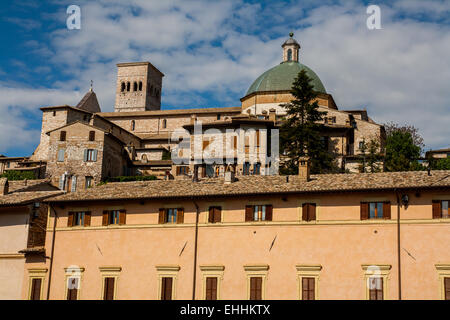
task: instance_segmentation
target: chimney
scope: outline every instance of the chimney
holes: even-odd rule
[[[273,108],[272,107],[269,111],[269,121],[271,121],[275,122],[276,120],[276,110]]]
[[[197,119],[196,115],[192,114],[191,116],[190,123],[191,125],[195,125]]]
[[[226,184],[230,184],[234,182],[235,180],[235,176],[234,172],[230,171],[226,171],[228,172],[225,172],[225,178],[224,183]]]
[[[3,195],[7,195],[9,191],[9,186],[8,179],[6,178],[0,178],[0,196]]]
[[[300,157],[299,162],[299,177],[301,181],[305,181],[306,182],[310,180],[310,158],[306,156],[304,157]]]

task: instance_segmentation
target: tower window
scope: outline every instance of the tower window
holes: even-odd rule
[[[165,118],[162,122],[162,127],[163,129],[167,128],[167,121]]]
[[[89,141],[95,141],[95,131],[90,131],[89,134]]]
[[[141,80],[139,83],[139,91],[142,91],[143,85]]]
[[[130,89],[130,82],[127,82],[127,90],[129,93]]]
[[[124,92],[126,87],[126,86],[125,82],[122,82],[121,85],[121,92]]]
[[[66,141],[66,131],[61,131],[60,134],[60,141]]]
[[[134,131],[135,129],[135,120],[132,120],[131,123],[131,131]]]
[[[292,50],[290,49],[288,49],[287,54],[287,61],[292,61]]]
[[[137,92],[138,86],[137,82],[134,82],[133,85],[133,89],[135,92],[136,90]]]

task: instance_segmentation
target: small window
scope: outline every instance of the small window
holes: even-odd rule
[[[165,119],[163,119],[162,124],[162,128],[165,129],[167,128],[167,120]]]
[[[217,114],[217,118],[215,119],[220,120],[221,118],[221,114]]]
[[[64,162],[65,158],[65,149],[59,149],[58,152],[57,157],[57,161],[60,162]]]
[[[176,175],[179,176],[184,175],[188,175],[189,171],[189,167],[187,166],[177,166],[176,169]]]
[[[450,300],[450,277],[445,277],[444,280],[445,299],[446,300]]]
[[[133,90],[136,91],[138,90],[138,86],[137,82],[134,82],[133,85]]]
[[[272,221],[272,216],[273,206],[271,205],[248,205],[247,207],[246,205],[246,210],[245,214],[246,214],[245,220],[248,221]]]
[[[250,277],[250,300],[262,300],[262,277]]]
[[[143,85],[142,81],[139,81],[139,91],[142,91],[143,87]]]
[[[31,281],[31,285],[30,300],[41,300],[41,291],[42,279],[38,278],[33,278]]]
[[[292,49],[288,49],[287,54],[287,61],[292,61]]]
[[[329,137],[325,136],[321,136],[320,138],[322,145],[324,149],[324,150],[328,151],[329,147]]]
[[[121,85],[121,92],[124,92],[126,88],[126,86],[125,82],[122,82]]]
[[[302,206],[302,220],[305,221],[312,221],[316,220],[316,204],[314,203],[303,203]]]
[[[53,116],[56,116],[56,111],[53,111]]]
[[[108,217],[108,224],[112,225],[117,224],[117,225],[119,224],[119,220],[120,212],[117,210],[112,210],[114,211],[110,211]]]
[[[80,226],[90,226],[91,216],[91,212],[85,212],[81,211],[79,212],[69,212],[68,215],[68,219],[67,226],[69,227]]]
[[[75,212],[74,214],[74,218],[73,225],[76,226],[84,226],[85,218],[85,213],[83,212]]]
[[[315,278],[309,277],[302,277],[302,300],[315,300]]]
[[[381,202],[373,202],[369,203],[369,219],[383,218],[383,203]]]
[[[66,141],[66,131],[61,131],[60,134],[60,141]]]
[[[85,149],[84,156],[84,161],[87,162],[93,162],[97,161],[97,150],[95,149]]]
[[[135,129],[135,120],[132,120],[131,123],[131,131],[134,131]]]
[[[391,217],[391,205],[389,201],[385,201],[387,202],[362,202],[361,205],[361,220],[372,219],[390,219]]]
[[[161,278],[161,300],[172,300],[173,278],[171,277],[165,277]]]
[[[6,162],[6,168],[10,168],[10,162]]]
[[[67,300],[78,300],[78,294],[79,282],[79,278],[74,278],[76,277],[67,279],[68,283],[66,284],[68,285],[67,290]]]
[[[364,149],[365,142],[364,141],[360,141],[359,144],[359,148],[360,150]]]
[[[86,176],[85,179],[85,189],[87,189],[91,187],[92,187],[93,179],[93,177],[91,176]]]
[[[205,299],[208,300],[217,300],[217,277],[207,277],[206,280],[206,292]]]
[[[450,201],[446,200],[436,200],[434,201],[433,202],[433,218],[435,219],[439,219],[443,218],[444,219],[449,218],[450,214],[449,209],[449,205]]]
[[[130,82],[127,82],[127,90],[129,93],[131,86]]]
[[[253,167],[254,167],[253,171],[253,175],[260,175],[261,164],[259,163],[255,163]]]
[[[105,277],[104,280],[104,291],[103,300],[114,300],[115,284],[115,278],[113,277]]]
[[[89,134],[89,141],[95,141],[95,131],[90,131]]]
[[[184,209],[182,208],[163,208],[159,210],[159,222],[160,224],[169,223],[183,223],[184,221]]]
[[[102,224],[103,226],[114,225],[125,225],[126,223],[126,211],[124,210],[107,210],[103,211],[103,219]]]
[[[214,207],[209,207],[209,211],[208,222],[213,223],[221,222],[221,207],[219,206],[212,206]]]
[[[380,277],[371,277],[369,281],[370,281],[369,286],[369,300],[383,300],[383,279]]]

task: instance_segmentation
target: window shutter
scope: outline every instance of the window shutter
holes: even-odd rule
[[[316,220],[316,204],[314,203],[310,203],[308,206],[308,221],[312,221]]]
[[[43,280],[35,278],[37,279],[32,279],[32,284],[30,300],[39,300],[41,299],[40,295],[41,291],[41,281]]]
[[[77,181],[77,177],[75,176],[72,177],[71,192],[75,192],[76,191]]]
[[[88,158],[88,149],[84,149],[84,162],[87,162]]]
[[[444,284],[445,296],[445,300],[450,300],[450,279],[449,277],[445,277],[447,278],[444,278]]]
[[[221,222],[221,207],[215,207],[214,210],[214,222]]]
[[[84,218],[84,225],[85,227],[90,226],[91,222],[91,213],[92,212],[88,211],[86,213],[85,211]]]
[[[391,219],[391,203],[388,201],[387,201],[383,203],[383,218],[386,219]]]
[[[304,221],[308,221],[308,216],[309,204],[307,203],[303,203],[302,206],[302,220]]]
[[[441,217],[441,210],[442,212],[441,205],[441,201],[439,200],[433,200],[432,203],[432,211],[433,219],[440,219]]]
[[[177,219],[177,224],[181,224],[184,223],[184,209],[182,208],[178,208],[177,211],[177,216],[176,221]]]
[[[166,220],[165,216],[166,214],[166,210],[162,208],[160,208],[159,211],[159,219],[158,223],[160,224],[164,224]]]
[[[265,218],[266,221],[272,221],[273,217],[272,218],[273,214],[273,206],[271,205],[266,205],[266,209]]]
[[[65,175],[64,174],[60,176],[59,184],[59,188],[60,190],[64,190]]]
[[[126,210],[123,209],[119,211],[119,225],[125,225],[126,223]]]
[[[107,226],[108,224],[108,219],[109,213],[106,209],[105,211],[104,209],[102,219],[102,224],[103,226]]]
[[[95,131],[90,131],[89,134],[89,141],[95,141]]]
[[[303,277],[302,280],[302,300],[307,300],[309,299],[308,290],[308,284],[309,286],[308,278]]]
[[[248,221],[253,221],[253,206],[247,205],[245,209],[245,219],[246,223]]]
[[[361,202],[360,206],[360,210],[361,220],[366,220],[368,219],[369,211],[369,206],[368,202]]]
[[[105,278],[104,291],[104,300],[114,300],[114,286],[115,278],[107,277],[109,278]]]
[[[96,162],[97,160],[97,156],[98,150],[94,149],[93,152],[93,161]]]
[[[237,143],[238,145],[237,140],[237,138],[239,137],[235,136],[233,138],[233,144],[234,142],[233,149],[237,149]]]
[[[68,222],[67,226],[70,227],[74,226],[73,225],[74,219],[74,212],[69,212],[68,215]]]
[[[313,278],[309,278],[308,280],[309,284],[308,286],[309,292],[309,300],[315,300],[315,279]]]
[[[260,144],[260,131],[258,130],[256,130],[256,146],[259,146]]]
[[[209,210],[208,222],[210,223],[214,223],[215,221],[215,207],[210,207]]]
[[[164,277],[163,279],[162,277],[161,292],[161,300],[172,300],[172,291],[173,279],[170,277]]]

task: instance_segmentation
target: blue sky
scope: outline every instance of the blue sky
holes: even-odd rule
[[[351,0],[341,1],[214,1],[196,0],[172,1],[114,0],[82,1],[30,1],[5,3],[0,8],[0,35],[1,39],[0,70],[0,153],[11,156],[30,155],[39,143],[42,106],[67,104],[75,105],[88,89],[91,78],[103,111],[112,111],[114,103],[116,62],[149,60],[164,73],[162,108],[223,107],[240,105],[239,100],[257,76],[281,61],[281,45],[291,30],[301,45],[300,60],[316,72],[341,109],[366,108],[373,119],[381,124],[389,121],[415,125],[424,137],[427,149],[449,147],[450,125],[450,1],[401,0],[372,2]],[[366,24],[368,3],[381,5],[382,30],[368,30]],[[66,25],[66,9],[71,3],[81,6],[81,30],[67,30]]]

